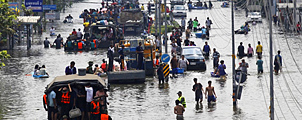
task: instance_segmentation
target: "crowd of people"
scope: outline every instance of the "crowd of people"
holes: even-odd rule
[[[53,88],[49,93],[44,95],[43,101],[44,103],[44,107],[48,112],[48,120],[55,120],[59,119],[66,120],[71,120],[75,119],[80,120],[103,120],[103,118],[112,119],[108,114],[107,107],[109,104],[107,101],[107,89],[96,87],[98,86],[92,86],[88,81],[85,85],[77,84],[69,84],[66,86]],[[89,64],[86,70],[86,74],[96,74],[100,72],[106,71],[106,67],[105,69],[100,68],[96,65],[95,69],[93,71],[92,68],[93,62],[89,60],[88,64]],[[74,61],[72,61],[69,66],[66,67],[65,72],[66,75],[70,75],[77,74],[77,72]],[[81,116],[70,118],[70,110],[75,108],[79,108],[81,112]],[[102,65],[102,67],[107,65]]]

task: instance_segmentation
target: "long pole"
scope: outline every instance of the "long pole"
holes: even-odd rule
[[[165,42],[165,53],[167,53],[168,52],[167,47],[167,10],[166,1],[168,0],[164,0],[165,12],[165,34],[164,32],[165,40],[164,38]]]
[[[294,16],[293,14],[294,20],[293,19],[294,30],[296,30],[295,26],[296,24],[296,0],[292,1],[294,2],[294,8],[293,12]]]
[[[159,20],[158,18],[159,24],[159,29],[158,38],[160,42],[160,53],[162,53],[162,47],[161,34],[161,22],[162,24],[161,19],[161,0],[159,0],[159,7],[158,5],[159,9],[158,7],[159,13],[158,11],[158,16]]]
[[[272,39],[272,13],[271,9],[272,3],[271,5],[271,0],[269,0],[269,7],[268,5],[269,9],[269,39],[270,53],[269,57],[270,55],[270,117],[271,119],[269,120],[274,120],[274,91],[273,76],[273,54]]]
[[[155,1],[155,34],[156,36],[158,31],[157,30],[158,21],[157,14],[158,10],[157,5],[157,0],[153,0]]]
[[[233,106],[235,107],[237,104],[237,97],[234,89],[235,89],[236,82],[235,81],[235,44],[234,29],[234,5],[233,0],[232,0],[231,4],[231,8],[232,24],[232,75],[233,73],[232,77],[233,81],[232,80],[233,84]]]

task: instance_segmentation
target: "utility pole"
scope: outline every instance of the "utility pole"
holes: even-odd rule
[[[162,47],[161,34],[161,0],[159,0],[159,7],[158,5],[159,9],[158,7],[159,13],[158,11],[158,16],[159,20],[158,18],[159,24],[159,33],[157,35],[158,39],[160,43],[160,51],[158,52],[162,53]]]
[[[293,26],[294,26],[294,30],[296,30],[296,26],[295,25],[297,24],[296,21],[296,0],[293,1],[294,6],[293,15],[294,13],[293,17],[294,17],[293,23],[294,22]]]
[[[158,10],[157,5],[157,0],[153,0],[155,1],[155,35],[157,35],[157,27],[158,21],[157,14]]]
[[[164,0],[165,12],[165,34],[164,32],[165,40],[164,38],[165,42],[165,53],[168,53],[167,46],[167,10],[166,1],[168,0]]]
[[[237,96],[234,89],[235,89],[236,85],[235,87],[236,83],[235,78],[235,44],[234,29],[234,5],[233,1],[235,0],[232,0],[231,5],[231,15],[232,19],[231,17],[232,21],[232,74],[233,90],[233,107],[237,106]]]
[[[269,40],[270,52],[270,56],[269,54],[270,58],[270,120],[274,120],[274,90],[273,75],[273,54],[272,39],[272,13],[271,9],[272,3],[271,5],[271,0],[269,0],[269,7],[268,5],[269,9]]]

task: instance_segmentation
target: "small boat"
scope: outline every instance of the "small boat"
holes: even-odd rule
[[[217,77],[217,78],[221,76],[213,73],[215,72],[210,72],[212,78],[213,77]]]
[[[50,77],[46,74],[47,75],[35,75],[33,71],[32,74],[32,76],[35,78],[48,78]]]
[[[73,23],[73,19],[71,18],[64,18],[66,19],[62,22],[65,23]]]
[[[208,9],[208,7],[198,6],[194,5],[194,7],[192,4],[188,4],[188,8],[191,9]]]

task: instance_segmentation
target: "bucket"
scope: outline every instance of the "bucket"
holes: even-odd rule
[[[86,74],[86,69],[82,68],[79,68],[78,71],[78,75],[81,76],[85,76]]]

